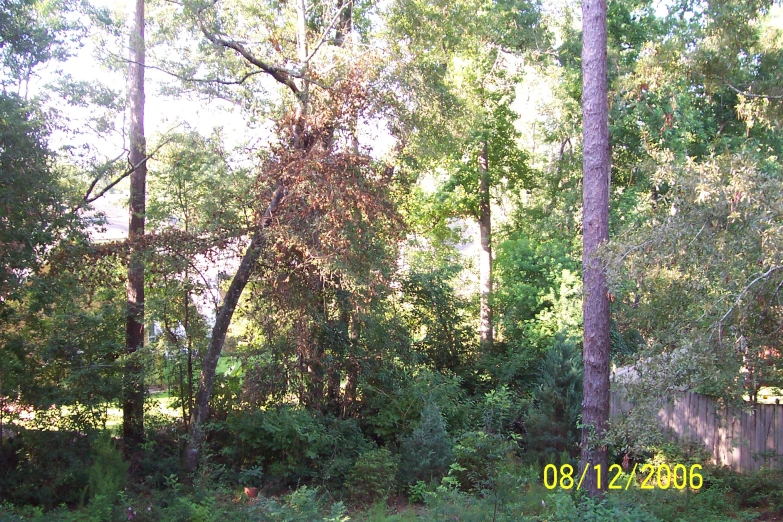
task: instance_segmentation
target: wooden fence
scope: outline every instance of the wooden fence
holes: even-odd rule
[[[674,400],[658,411],[657,416],[662,428],[675,440],[694,440],[700,443],[712,454],[714,463],[728,466],[735,471],[744,472],[755,471],[761,468],[783,468],[783,405],[759,405],[751,411],[718,406],[713,398],[695,393],[686,392],[678,395]],[[613,419],[628,412],[631,407],[618,393],[612,392],[610,414]]]

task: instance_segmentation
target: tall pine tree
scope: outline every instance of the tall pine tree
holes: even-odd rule
[[[584,175],[583,218],[583,237],[584,391],[582,420],[583,424],[581,466],[599,467],[605,473],[608,463],[608,452],[601,440],[607,428],[609,413],[610,316],[608,290],[605,270],[600,259],[596,254],[599,247],[608,240],[610,165],[610,149],[608,119],[607,80],[607,0],[583,0],[583,39],[582,60],[583,82],[582,106],[583,116],[583,171]],[[597,473],[589,472],[585,478],[585,488],[591,496],[597,496],[605,487],[605,481],[599,482]]]

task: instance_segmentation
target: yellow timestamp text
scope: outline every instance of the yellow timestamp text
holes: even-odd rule
[[[638,464],[635,464],[630,474],[625,475],[621,466],[613,463],[608,469],[608,484],[603,484],[604,476],[601,464],[592,465],[588,463],[583,469],[577,481],[574,467],[569,464],[563,464],[559,468],[552,463],[545,466],[543,476],[544,487],[551,490],[557,488],[568,490],[575,489],[580,490],[586,476],[590,472],[595,474],[598,489],[619,490],[628,490],[631,484],[637,477]],[[700,489],[703,485],[703,478],[700,472],[702,465],[698,464],[693,464],[688,467],[683,464],[657,464],[643,464],[638,471],[641,479],[640,489],[645,490],[676,488],[682,490],[688,487],[694,490]]]

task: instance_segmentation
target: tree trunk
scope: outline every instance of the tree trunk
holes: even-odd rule
[[[185,301],[185,331],[186,339],[187,361],[187,368],[188,376],[187,380],[188,390],[188,411],[189,415],[192,415],[193,409],[193,403],[194,399],[193,394],[193,372],[192,341],[189,328],[188,320],[189,316],[188,312],[188,308],[190,300],[190,292],[186,290]],[[188,427],[188,418],[183,419],[186,430]],[[184,403],[184,395],[182,399]]]
[[[309,82],[307,79],[308,66],[307,25],[307,12],[305,0],[296,0],[297,22],[297,52],[301,70],[301,78],[297,82],[299,90],[298,97],[298,102],[296,112],[296,120],[304,125],[307,112],[309,93]],[[295,143],[295,146],[299,144]]]
[[[194,472],[197,467],[201,444],[203,440],[203,426],[207,418],[212,389],[217,365],[225,340],[227,331],[240,297],[261,254],[264,244],[264,229],[268,227],[283,195],[283,186],[281,183],[275,192],[262,221],[252,234],[251,240],[218,311],[209,346],[202,362],[202,368],[190,423],[189,437],[183,457],[183,468],[188,472]]]
[[[336,416],[341,415],[340,400],[341,373],[334,358],[328,370],[327,379],[327,410]]]
[[[336,25],[336,30],[334,44],[339,47],[343,45],[345,41],[345,36],[351,32],[352,24],[352,14],[353,0],[337,0],[336,6],[340,13],[338,21]]]
[[[360,324],[355,310],[351,312],[348,324],[349,346],[349,351],[346,374],[346,382],[343,405],[343,417],[347,417],[351,415],[356,407],[358,391],[358,383],[361,366],[357,353],[360,336]]]
[[[492,292],[492,258],[491,235],[490,194],[490,183],[488,165],[488,145],[485,139],[478,159],[479,179],[479,198],[478,219],[480,239],[479,266],[480,290],[480,319],[479,330],[481,350],[486,353],[492,349],[493,341],[492,309],[490,301]]]
[[[608,238],[610,167],[610,147],[608,126],[606,0],[583,0],[583,47],[582,56],[583,78],[583,165],[584,179],[583,220],[583,246],[584,386],[581,466],[591,466],[584,480],[584,487],[591,496],[599,496],[606,487],[608,457],[606,445],[601,442],[608,425],[609,410],[610,309],[605,270],[595,252]],[[594,470],[600,464],[602,472],[602,479],[600,485]]]
[[[132,165],[139,165],[130,175],[130,203],[129,240],[131,244],[145,235],[146,149],[144,130],[144,72],[145,52],[144,29],[144,0],[136,0],[133,26],[131,31],[129,45],[129,63],[130,147],[129,160]],[[126,350],[130,358],[125,370],[123,392],[123,437],[130,448],[142,442],[144,433],[143,416],[144,393],[142,364],[132,355],[143,345],[144,335],[144,264],[142,253],[132,245],[128,271],[127,300]]]
[[[189,438],[182,459],[183,468],[188,472],[193,472],[196,468],[204,435],[203,426],[207,418],[210,398],[217,364],[233,314],[242,292],[263,249],[264,229],[271,225],[273,216],[283,196],[284,188],[281,181],[265,213],[261,223],[252,234],[251,241],[218,311],[208,350],[204,357],[190,423]],[[294,113],[293,148],[302,148],[306,146],[305,134],[309,92],[307,30],[307,12],[305,0],[294,0],[297,13],[296,32],[297,54],[299,62],[299,77],[295,79],[286,74],[270,73],[274,79],[293,90],[297,100],[297,105]],[[224,46],[235,48],[207,32],[202,28],[207,39]],[[243,54],[245,58],[268,72],[270,68],[259,65],[260,62]]]

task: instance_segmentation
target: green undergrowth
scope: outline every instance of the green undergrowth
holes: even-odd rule
[[[770,472],[741,476],[722,470],[705,468],[705,487],[701,491],[641,490],[635,482],[629,490],[613,492],[600,501],[578,494],[544,488],[535,468],[509,468],[496,475],[493,483],[472,491],[462,491],[448,476],[439,484],[426,484],[418,492],[419,502],[398,494],[372,499],[363,495],[349,495],[339,498],[324,488],[303,486],[284,494],[272,496],[261,494],[257,499],[248,499],[239,487],[213,482],[207,489],[197,483],[185,485],[172,475],[162,489],[118,488],[122,485],[114,471],[122,467],[116,463],[90,468],[91,487],[86,502],[72,507],[62,506],[49,510],[40,507],[15,507],[8,503],[0,504],[0,522],[44,521],[61,522],[116,522],[130,520],[137,522],[209,522],[213,521],[308,522],[401,522],[417,520],[425,521],[496,522],[565,522],[588,521],[666,522],[693,521],[703,522],[769,520],[781,513],[766,495],[763,502],[748,495],[750,491],[773,493],[780,490],[780,482],[773,484]],[[394,468],[388,466],[389,455],[379,451],[365,456],[356,468],[357,474],[378,460],[390,475]],[[104,446],[104,453],[112,453]]]

